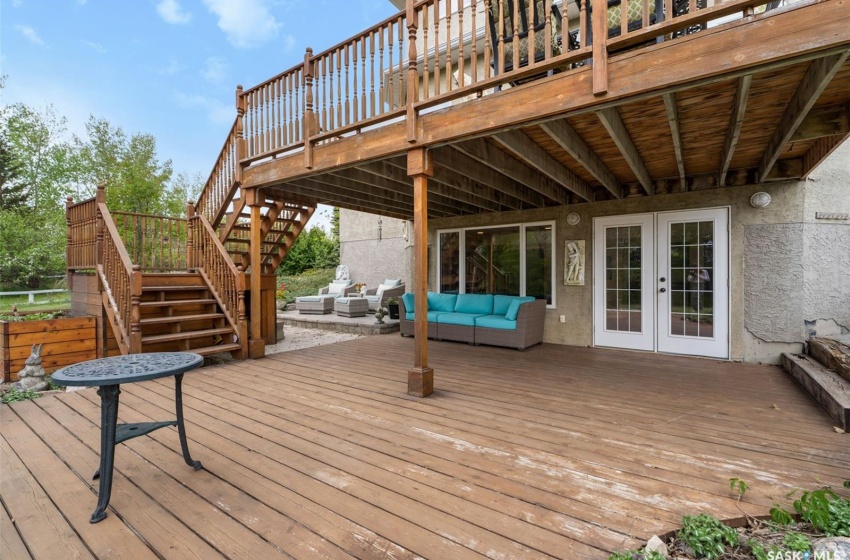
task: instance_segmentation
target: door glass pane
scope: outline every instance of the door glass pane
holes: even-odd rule
[[[701,222],[681,222],[671,224],[670,255],[670,313],[671,335],[706,338],[713,338],[714,312],[713,306],[714,278],[714,243],[715,239],[714,222],[710,221]],[[679,243],[685,243],[680,248]]]
[[[512,227],[465,231],[466,293],[486,293],[510,295],[520,295],[520,239],[519,226]]]
[[[605,265],[606,287],[606,330],[625,332],[641,332],[641,323],[642,301],[641,295],[642,243],[641,226],[606,227],[605,240],[606,261]]]
[[[548,225],[530,226],[525,228],[526,236],[526,295],[540,299],[546,299],[548,304],[552,304],[552,273],[553,269],[552,248],[552,226]]]
[[[459,270],[460,259],[459,232],[447,232],[440,234],[440,270],[439,291],[443,293],[458,293],[460,285]]]

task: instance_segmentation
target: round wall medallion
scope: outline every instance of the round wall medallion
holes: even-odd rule
[[[568,214],[567,219],[567,223],[570,225],[575,225],[579,223],[580,221],[580,216],[578,213],[572,212]]]

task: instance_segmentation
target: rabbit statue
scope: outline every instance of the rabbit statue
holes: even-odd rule
[[[18,375],[19,381],[13,384],[14,388],[21,390],[44,391],[50,386],[45,379],[45,372],[41,361],[42,344],[34,344],[30,355],[25,362],[25,366]]]

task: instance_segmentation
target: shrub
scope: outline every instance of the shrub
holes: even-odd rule
[[[279,276],[278,281],[285,285],[285,300],[288,302],[294,302],[296,297],[317,295],[320,288],[326,287],[335,277],[335,268],[320,268],[306,271],[300,274],[291,276],[283,275]]]
[[[726,545],[733,546],[738,544],[738,535],[734,529],[724,524],[712,516],[703,513],[697,516],[683,516],[683,527],[679,534],[681,541],[691,548],[697,556],[706,558],[710,560],[724,554]]]

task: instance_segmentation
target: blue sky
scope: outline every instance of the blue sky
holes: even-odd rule
[[[307,45],[319,52],[397,12],[388,0],[0,0],[0,74],[7,76],[2,103],[24,102],[39,109],[50,103],[67,118],[69,131],[81,136],[90,113],[106,119],[128,132],[146,132],[156,136],[160,159],[172,159],[175,171],[208,175],[235,115],[234,93],[237,83],[249,87],[301,62]]]

